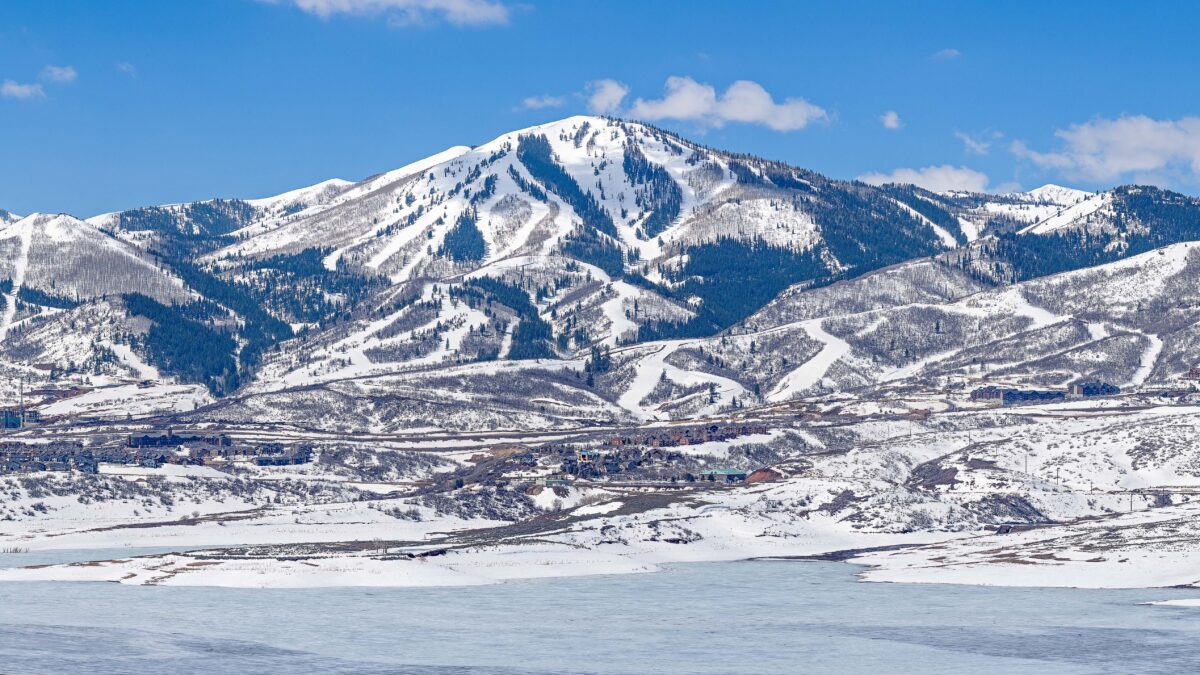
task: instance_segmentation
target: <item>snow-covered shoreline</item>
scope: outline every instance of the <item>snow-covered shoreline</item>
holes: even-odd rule
[[[1108,518],[1002,534],[987,534],[898,550],[870,552],[851,558],[851,562],[869,567],[858,575],[866,581],[1025,587],[1129,588],[1200,587],[1200,525],[1196,524],[1199,509],[1194,503]]]
[[[0,569],[0,581],[103,581],[127,584],[268,588],[469,586],[528,579],[656,572],[669,564],[757,559],[836,559],[867,567],[857,576],[869,582],[1025,587],[1142,588],[1200,586],[1200,547],[1188,548],[1199,525],[1186,532],[1200,506],[1186,505],[1068,525],[1039,528],[1007,534],[977,533],[924,533],[894,534],[845,532],[829,521],[815,520],[776,535],[766,533],[762,522],[733,513],[700,509],[610,516],[622,505],[613,502],[576,508],[584,521],[534,537],[469,545],[405,544],[381,540],[337,541],[338,527],[322,532],[315,528],[301,534],[311,544],[274,543],[252,546],[202,548],[203,534],[175,539],[181,551],[107,560]],[[32,540],[33,550],[50,550],[57,544],[81,541],[69,537],[65,540],[43,537]],[[128,537],[123,545],[163,543],[171,537]],[[1174,538],[1171,546],[1156,545],[1166,532]],[[641,531],[626,537],[614,533],[632,529]]]

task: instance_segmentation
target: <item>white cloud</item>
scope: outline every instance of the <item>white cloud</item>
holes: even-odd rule
[[[612,114],[618,111],[624,99],[628,95],[629,87],[615,80],[607,79],[589,82],[587,86],[588,104],[588,110],[594,114]]]
[[[1056,150],[1048,152],[1035,151],[1019,140],[1009,145],[1012,153],[1044,169],[1055,171],[1071,179],[1101,182],[1143,177],[1159,183],[1170,182],[1172,177],[1191,183],[1200,183],[1200,117],[1186,117],[1175,120],[1156,120],[1143,115],[1096,120],[1056,131],[1061,146]]]
[[[391,25],[409,25],[429,23],[441,19],[455,25],[484,25],[507,24],[510,13],[509,7],[494,0],[260,0],[272,4],[285,3],[294,5],[304,11],[325,19],[341,14],[368,17],[385,17]]]
[[[565,101],[563,97],[547,95],[537,95],[524,98],[522,102],[521,108],[526,109],[539,109],[561,107]]]
[[[63,66],[47,65],[42,70],[40,76],[43,80],[56,83],[65,84],[72,83],[77,79],[78,75],[77,71],[71,66]]]
[[[649,120],[668,119],[697,121],[707,125],[719,127],[729,122],[762,124],[778,131],[786,131],[800,129],[813,122],[828,118],[825,110],[802,99],[790,98],[778,103],[762,86],[752,81],[742,80],[735,82],[718,98],[714,86],[699,83],[688,77],[673,76],[667,79],[664,98],[656,100],[637,99],[630,110],[632,117]]]
[[[906,183],[915,185],[934,192],[959,191],[983,192],[987,190],[988,178],[985,174],[966,167],[946,165],[919,168],[898,168],[889,173],[869,173],[859,176],[858,180],[875,185],[881,185],[889,183]]]
[[[901,128],[902,124],[900,117],[896,111],[888,111],[879,117],[881,123],[886,129],[895,130]]]
[[[666,95],[662,99],[655,101],[647,101],[639,98],[635,102],[631,112],[633,116],[652,120],[665,118],[676,119],[699,119],[713,114],[717,104],[716,92],[712,86],[698,83],[690,78],[673,76],[666,81]]]
[[[985,138],[978,138],[964,132],[959,131],[955,131],[954,134],[964,145],[967,151],[974,154],[985,155],[990,151],[991,142]]]
[[[4,80],[0,87],[0,96],[8,98],[23,99],[28,99],[42,97],[45,95],[42,85],[34,83],[27,84],[23,84],[10,80]]]
[[[939,60],[943,61],[957,59],[962,55],[961,51],[955,48],[944,48],[930,55],[930,58],[934,60]]]
[[[117,70],[133,78],[138,78],[138,72],[135,66],[128,62],[121,62],[116,65]]]

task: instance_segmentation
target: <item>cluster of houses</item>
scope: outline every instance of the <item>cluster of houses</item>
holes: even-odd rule
[[[78,471],[86,473],[97,473],[100,460],[94,453],[80,445],[60,444],[30,445],[15,443],[2,443],[0,447],[0,473],[24,473],[46,471]]]
[[[1102,382],[1072,383],[1066,391],[1056,390],[1043,390],[1008,388],[991,385],[975,389],[970,395],[971,401],[997,401],[1004,405],[1019,403],[1036,403],[1062,401],[1068,398],[1078,398],[1116,395],[1120,393],[1120,387]]]
[[[235,444],[225,435],[177,434],[169,432],[145,432],[128,436],[124,445],[85,446],[78,443],[52,443],[46,444],[0,443],[0,473],[24,473],[48,471],[73,471],[98,474],[100,464],[107,464],[159,468],[166,464],[199,466],[239,462],[246,462],[261,466],[283,466],[305,464],[313,461],[313,449],[307,446],[287,447],[280,444]]]
[[[176,447],[186,444],[203,444],[221,447],[228,447],[232,446],[232,439],[226,434],[209,434],[194,432],[175,433],[171,428],[164,431],[147,431],[127,436],[126,443],[127,447],[136,448]]]
[[[619,474],[635,472],[645,465],[666,464],[682,460],[684,456],[681,452],[657,447],[645,447],[621,446],[602,449],[594,447],[564,447],[557,450],[560,460],[560,480],[566,481],[568,476],[585,479],[594,479]],[[733,483],[747,480],[747,471],[721,468],[704,471],[697,475],[688,474],[688,481],[701,480],[711,482]]]
[[[766,425],[721,425],[714,424],[696,427],[675,427],[619,436],[608,439],[605,445],[615,447],[640,446],[654,448],[687,446],[710,442],[725,441],[752,434],[764,434],[768,432]]]
[[[229,435],[198,432],[177,432],[168,428],[166,431],[150,431],[128,435],[126,443],[129,448],[172,448],[172,452],[157,453],[163,457],[163,463],[191,465],[203,465],[242,460],[248,460],[259,466],[284,466],[310,463],[313,458],[312,449],[306,446],[288,447],[275,443],[252,445],[234,444]]]
[[[585,448],[565,447],[557,450],[561,460],[560,471],[565,474],[585,478],[597,478],[604,475],[624,473],[634,471],[646,463],[659,462],[669,462],[681,459],[683,455],[676,451],[669,451],[658,448],[643,449],[631,446],[619,446],[607,451],[589,447]]]
[[[47,471],[75,471],[85,473],[98,473],[100,463],[108,464],[159,467],[166,463],[182,463],[179,457],[168,453],[151,449],[135,449],[118,446],[105,446],[87,447],[77,443],[26,444],[21,443],[0,443],[0,473],[25,473]]]
[[[571,445],[545,448],[559,460],[561,476],[549,480],[567,482],[573,477],[591,479],[617,474],[627,474],[649,465],[674,463],[683,460],[684,454],[671,448],[730,440],[742,436],[768,433],[766,425],[711,425],[683,426],[630,433],[599,440],[599,445],[575,446]],[[689,479],[728,482],[746,480],[746,472],[730,469],[718,469]],[[527,463],[536,464],[531,453]]]

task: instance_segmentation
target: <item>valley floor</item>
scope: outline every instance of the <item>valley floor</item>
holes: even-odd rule
[[[811,556],[854,550],[865,581],[1125,588],[1200,585],[1200,475],[1192,446],[1197,408],[1129,398],[1002,408],[953,406],[921,416],[900,417],[843,403],[826,410],[782,406],[705,423],[744,426],[745,435],[670,448],[663,462],[646,461],[628,473],[565,477],[560,472],[582,447],[611,453],[613,439],[679,433],[679,425],[523,433],[513,431],[456,435],[377,436],[355,442],[313,438],[328,460],[288,467],[166,465],[158,469],[102,464],[100,474],[46,473],[0,476],[0,551],[155,548],[172,552],[77,564],[17,567],[0,570],[0,580],[102,580],[132,584],[259,587],[474,585],[529,578],[652,572],[669,563]],[[46,442],[49,436],[123,434],[130,427],[114,424],[23,431],[27,442]],[[722,467],[746,467],[753,480],[729,484],[678,479]],[[239,438],[287,436],[280,429],[225,429]]]

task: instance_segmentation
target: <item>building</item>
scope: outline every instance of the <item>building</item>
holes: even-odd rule
[[[999,401],[1003,400],[1005,389],[992,385],[994,386],[987,386],[974,390],[970,395],[971,401],[988,401],[992,400]]]
[[[150,431],[129,435],[127,439],[127,446],[133,448],[158,447],[171,447],[191,442],[200,443],[207,443],[211,445],[227,447],[231,446],[232,442],[230,438],[223,434],[208,434],[184,432],[177,434],[169,429],[165,431]]]
[[[740,470],[723,468],[721,469],[714,469],[705,471],[700,474],[701,479],[706,481],[727,483],[742,482],[747,479],[747,472]]]
[[[39,412],[34,410],[12,409],[0,410],[0,428],[9,429],[17,429],[29,424],[35,424],[41,421],[41,416]]]
[[[1029,390],[1006,390],[1003,395],[1003,403],[1006,405],[1013,403],[1031,403],[1051,402],[1065,400],[1066,396],[1065,392],[1059,391]]]
[[[1115,395],[1120,393],[1120,388],[1114,385],[1096,381],[1094,382],[1075,383],[1070,385],[1069,391],[1070,395],[1087,397],[1098,396],[1106,396]]]
[[[283,466],[305,464],[312,461],[312,452],[310,448],[301,447],[291,451],[285,451],[279,446],[265,446],[263,452],[254,458],[254,463],[258,466]]]
[[[1025,390],[987,386],[973,391],[970,396],[972,401],[998,401],[1005,405],[1016,403],[1030,403],[1059,401],[1066,399],[1066,392],[1041,390]]]

